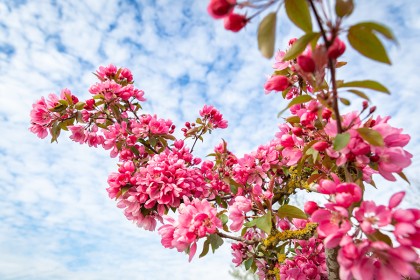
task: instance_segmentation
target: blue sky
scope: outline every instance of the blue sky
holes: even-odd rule
[[[67,87],[82,99],[89,96],[87,89],[96,79],[91,73],[100,65],[113,64],[130,68],[134,72],[135,84],[146,92],[145,111],[173,120],[179,127],[186,121],[195,119],[201,106],[206,103],[218,107],[229,122],[229,129],[211,134],[197,151],[203,155],[224,137],[237,154],[243,154],[272,138],[280,121],[275,115],[286,105],[279,95],[264,95],[262,86],[273,64],[258,54],[255,37],[256,22],[238,34],[226,32],[219,21],[212,20],[206,13],[206,1],[120,1],[108,0],[94,1],[0,0],[0,125],[2,133],[0,142],[0,279],[152,279],[228,279],[231,258],[228,246],[211,256],[188,263],[185,255],[163,248],[157,234],[143,231],[127,221],[105,191],[107,174],[115,169],[115,160],[108,158],[108,152],[82,146],[62,137],[59,144],[50,144],[48,140],[40,140],[28,132],[30,105],[40,97]],[[391,123],[413,136],[407,149],[414,154],[412,166],[405,172],[414,183],[410,187],[402,181],[392,184],[385,183],[377,190],[370,189],[368,195],[386,202],[392,190],[408,189],[411,196],[406,202],[406,206],[419,205],[414,196],[419,194],[420,141],[418,116],[420,79],[419,74],[420,2],[408,0],[400,1],[357,1],[356,11],[350,21],[374,20],[386,23],[393,29],[399,41],[399,46],[388,45],[393,67],[378,64],[359,57],[352,51],[345,52],[344,58],[352,62],[338,73],[340,80],[375,79],[383,82],[392,92],[391,96],[374,93],[369,94],[381,113],[393,115]],[[290,37],[297,37],[302,34],[285,20],[280,20],[277,46],[284,49]],[[354,104],[360,105],[362,100],[355,100]]]

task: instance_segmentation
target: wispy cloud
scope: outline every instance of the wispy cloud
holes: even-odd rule
[[[281,119],[277,119],[275,114],[286,105],[280,97],[273,95],[265,96],[262,89],[266,75],[270,74],[271,62],[261,58],[257,50],[255,36],[256,24],[248,26],[246,32],[232,34],[223,30],[222,24],[211,19],[206,14],[206,1],[0,1],[0,125],[2,132],[0,145],[0,278],[5,279],[165,279],[227,279],[230,259],[229,245],[213,256],[194,260],[189,264],[185,255],[163,248],[157,235],[140,230],[126,220],[113,201],[108,199],[105,189],[107,174],[115,169],[116,162],[108,157],[108,152],[81,146],[63,138],[58,145],[38,140],[27,131],[28,117],[32,102],[41,96],[67,87],[83,98],[88,98],[87,87],[96,80],[91,74],[97,66],[111,63],[132,69],[138,86],[146,91],[145,110],[173,120],[179,127],[186,121],[195,119],[199,108],[205,103],[217,106],[229,121],[230,129],[212,134],[198,150],[203,155],[224,137],[236,153],[243,154],[272,138]],[[382,66],[357,56],[349,50],[344,57],[352,62],[338,74],[346,80],[370,78],[382,81],[394,92],[391,96],[370,94],[382,114],[392,114],[392,123],[413,136],[408,149],[415,155],[413,165],[406,173],[415,180],[420,166],[420,123],[416,121],[420,99],[416,98],[420,82],[418,75],[420,59],[416,52],[420,36],[419,3],[407,0],[397,1],[359,1],[353,20],[375,20],[389,24],[399,39],[399,46],[389,45],[394,67]],[[302,34],[282,20],[279,24],[278,46],[285,47],[289,38]],[[390,192],[378,191],[369,190],[370,197],[382,195],[385,201]],[[400,182],[400,189],[406,188],[406,183]],[[394,185],[385,187],[395,190]]]

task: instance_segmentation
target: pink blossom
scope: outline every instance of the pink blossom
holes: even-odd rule
[[[302,157],[302,152],[300,149],[296,148],[286,148],[282,150],[282,153],[284,164],[288,166],[292,166],[296,164]]]
[[[340,242],[344,235],[351,229],[351,225],[348,219],[348,214],[347,210],[343,208],[337,207],[335,211],[324,209],[319,209],[314,212],[311,217],[311,221],[318,223],[317,231],[320,238],[324,239],[324,243],[327,248],[333,248],[337,246]]]
[[[37,124],[32,124],[29,129],[32,133],[36,134],[39,138],[43,139],[48,136],[48,131],[44,126]]]
[[[180,253],[192,245],[200,238],[202,238],[209,234],[214,234],[217,230],[217,228],[222,228],[222,222],[217,217],[217,210],[206,200],[200,200],[195,198],[190,201],[188,198],[184,197],[184,203],[179,206],[178,210],[179,216],[177,221],[170,217],[165,217],[168,223],[162,226],[157,230],[162,237],[162,245],[167,248],[176,248]],[[193,251],[192,255],[190,255],[190,260],[195,252]]]
[[[106,79],[111,79],[114,77],[118,70],[117,67],[111,64],[107,66],[100,66],[96,73],[103,82]]]
[[[79,125],[74,125],[72,126],[68,126],[68,128],[72,133],[71,137],[69,138],[76,142],[81,144],[85,143],[86,135],[86,133],[84,127]]]
[[[204,105],[204,106],[199,112],[200,116],[204,118],[204,120],[209,122],[210,126],[210,128],[219,128],[223,129],[228,127],[228,122],[227,121],[223,119],[223,116],[217,109],[210,105]]]
[[[357,184],[353,183],[342,183],[337,186],[335,194],[335,204],[342,207],[347,208],[354,203],[355,203],[361,200],[362,196],[362,191],[361,189]]]
[[[381,175],[386,179],[390,181],[396,181],[396,179],[392,173],[397,173],[401,172],[404,168],[408,167],[411,163],[412,154],[411,154],[400,147],[375,147],[375,154],[379,156],[378,166],[378,170]]]
[[[234,231],[239,231],[242,227],[245,218],[245,214],[251,210],[251,200],[243,196],[236,196],[234,202],[229,208],[229,219],[232,220],[232,224],[230,226],[231,230]]]
[[[361,229],[368,234],[373,234],[378,227],[383,227],[389,225],[391,222],[391,211],[386,207],[382,205],[377,206],[373,201],[363,201],[360,207],[356,208],[354,214],[355,218],[359,221]]]
[[[273,64],[273,68],[276,70],[280,71],[285,69],[288,67],[289,67],[290,62],[286,61],[283,60],[284,56],[287,53],[284,51],[278,51],[275,56],[275,61],[277,61]]]
[[[354,243],[351,237],[345,235],[340,244],[341,248],[337,259],[340,265],[340,279],[347,280],[355,279],[360,280],[367,280],[371,279],[384,280],[398,280],[404,277],[411,277],[415,280],[419,276],[413,267],[412,263],[416,261],[418,257],[417,253],[411,248],[403,246],[393,248],[381,241],[374,242],[364,239]]]
[[[40,100],[36,101],[36,103],[32,104],[32,109],[30,113],[31,121],[31,123],[41,125],[48,125],[52,119],[51,114],[51,113],[48,108],[45,100],[43,96]]]

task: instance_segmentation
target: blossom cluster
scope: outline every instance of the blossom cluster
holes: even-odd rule
[[[394,194],[387,205],[377,205],[372,201],[362,201],[358,207],[354,207],[361,199],[361,188],[355,184],[349,183],[341,183],[334,186],[335,190],[328,191],[330,195],[329,202],[322,207],[315,206],[313,202],[308,203],[307,209],[310,209],[311,220],[319,224],[317,229],[319,238],[323,239],[326,248],[333,248],[340,246],[338,254],[338,261],[340,265],[340,279],[401,279],[401,276],[414,278],[418,276],[413,266],[418,260],[416,249],[420,248],[420,209],[401,209],[397,208],[406,193],[402,192]],[[347,191],[343,194],[343,186],[347,185]],[[336,185],[331,182],[322,182],[325,184]],[[349,206],[353,206],[353,211],[349,210]],[[383,232],[392,233],[392,237]],[[399,244],[393,244],[393,240]]]
[[[59,97],[53,94],[39,100],[32,106],[30,130],[43,139],[49,134],[55,142],[63,129],[71,131],[70,139],[78,143],[110,150],[110,156],[119,158],[118,170],[109,175],[107,192],[110,198],[115,199],[127,218],[146,230],[158,230],[164,247],[188,252],[190,261],[196,253],[198,239],[204,239],[202,256],[212,247],[213,251],[223,243],[222,237],[235,240],[231,247],[234,265],[243,264],[257,273],[261,279],[326,279],[326,258],[323,249],[341,246],[338,259],[343,279],[368,279],[359,277],[363,272],[379,278],[388,270],[396,275],[417,276],[413,269],[415,249],[419,247],[419,211],[396,209],[403,196],[400,192],[393,196],[388,206],[377,206],[372,202],[362,200],[364,183],[374,184],[372,176],[377,173],[391,182],[410,164],[412,155],[404,149],[411,137],[388,123],[389,117],[373,117],[374,110],[364,103],[361,112],[353,112],[340,116],[342,131],[337,130],[337,119],[323,103],[326,92],[316,89],[318,80],[327,60],[318,59],[315,49],[312,53],[316,69],[310,74],[305,74],[304,58],[293,61],[283,61],[284,54],[279,52],[274,68],[276,72],[266,83],[265,90],[282,91],[285,98],[293,101],[299,97],[304,99],[289,106],[290,113],[271,141],[240,157],[229,150],[227,142],[223,140],[209,156],[214,160],[203,160],[194,156],[193,150],[198,140],[203,140],[203,135],[212,130],[227,127],[227,122],[219,111],[211,105],[203,105],[196,122],[186,122],[182,130],[185,139],[178,139],[174,136],[175,126],[172,121],[141,112],[144,93],[133,86],[133,77],[128,69],[112,66],[102,67],[95,73],[99,80],[89,90],[93,97],[82,102],[66,88]],[[325,205],[307,201],[303,211],[289,203],[289,197],[300,190],[325,194],[330,198]],[[384,236],[384,228],[392,227],[393,236],[399,243],[398,247],[392,246]],[[387,265],[392,261],[404,264],[404,269],[399,272]],[[230,1],[229,14],[235,5]],[[187,142],[193,142],[190,149]],[[338,44],[341,54],[343,48]]]

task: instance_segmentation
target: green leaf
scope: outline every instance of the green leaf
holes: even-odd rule
[[[333,149],[337,151],[339,151],[346,147],[349,142],[350,138],[350,134],[348,132],[344,132],[346,133],[337,134],[334,140],[333,145]]]
[[[354,6],[353,0],[336,0],[335,11],[337,15],[337,16],[342,17],[348,16],[353,12]]]
[[[359,80],[361,81],[356,81],[341,83],[337,86],[341,88],[344,87],[351,87],[364,88],[373,90],[385,93],[390,94],[390,91],[384,86],[380,83],[376,81],[370,80]]]
[[[313,98],[309,95],[301,95],[296,97],[290,101],[287,107],[278,113],[278,117],[283,113],[289,108],[294,105],[299,104],[305,103],[311,101]]]
[[[250,269],[254,261],[254,259],[252,258],[250,258],[244,261],[244,263],[245,269],[248,270]]]
[[[363,127],[362,128],[358,128],[357,131],[359,134],[365,141],[374,146],[384,146],[384,141],[382,135],[377,131],[369,128]]]
[[[52,136],[51,143],[55,141],[55,142],[59,142],[57,140],[60,134],[61,130],[60,124],[57,120],[53,125],[51,129],[51,134]]]
[[[255,226],[259,228],[268,234],[272,233],[271,232],[272,225],[271,216],[271,212],[269,211],[264,215],[244,224],[247,227],[251,227]]]
[[[381,231],[377,230],[376,231],[376,232],[372,234],[368,235],[368,238],[373,241],[380,241],[384,242],[390,246],[393,247],[392,241],[390,237],[389,236],[384,234]]]
[[[210,242],[209,239],[206,239],[206,240],[203,245],[203,249],[200,255],[199,254],[199,258],[201,258],[205,256],[209,251]]]
[[[78,110],[82,110],[85,104],[84,102],[79,102],[75,104],[75,108]]]
[[[61,112],[66,109],[67,109],[67,106],[63,104],[60,103],[58,104],[54,107],[50,109],[49,110],[53,112]]]
[[[226,224],[228,221],[228,216],[225,214],[221,214],[219,217],[219,218],[222,222],[222,224]]]
[[[310,42],[314,40],[318,40],[320,33],[318,32],[311,32],[313,33],[308,33],[299,38],[291,47],[287,52],[284,57],[283,60],[285,61],[293,59],[303,52]]]
[[[338,99],[342,102],[341,103],[347,106],[349,106],[351,103],[348,99],[344,98],[340,98]]]
[[[360,97],[369,101],[370,101],[369,97],[364,93],[361,91],[352,89],[347,91],[350,92]]]
[[[382,24],[375,22],[362,22],[355,25],[356,26],[362,27],[368,29],[372,31],[375,31],[381,34],[386,38],[395,42],[396,42],[396,38],[391,30],[386,26]]]
[[[291,219],[294,218],[303,219],[307,219],[307,215],[300,209],[296,207],[291,205],[285,204],[278,209],[277,214],[280,218],[284,218],[286,217]]]
[[[273,56],[275,47],[276,20],[276,13],[272,12],[265,16],[263,20],[259,23],[258,32],[257,38],[258,42],[258,47],[263,56],[269,59]]]
[[[351,46],[358,52],[366,57],[376,61],[388,64],[391,64],[390,60],[384,47],[380,40],[377,37],[371,30],[363,26],[354,25],[350,27],[347,38]]]
[[[219,235],[215,234],[210,234],[208,238],[209,241],[212,248],[212,252],[214,253],[216,249],[218,249],[224,242],[222,238]]]
[[[312,31],[312,24],[311,17],[308,4],[306,0],[285,0],[285,6],[286,12],[290,20],[298,27],[307,33]]]

